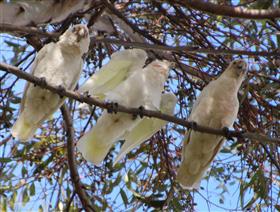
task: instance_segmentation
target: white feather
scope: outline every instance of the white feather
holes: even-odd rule
[[[114,162],[114,165],[120,161],[124,156],[134,148],[138,146],[148,139],[154,134],[164,127],[166,125],[167,121],[155,118],[151,118],[145,117],[142,121],[129,131],[127,131],[121,139],[125,141],[121,148],[121,149]],[[167,114],[172,115],[176,104],[177,100],[175,95],[171,93],[166,93],[161,95],[161,99],[160,110],[163,113]]]

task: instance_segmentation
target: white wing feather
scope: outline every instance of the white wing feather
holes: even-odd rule
[[[130,50],[125,50],[113,53],[111,59],[108,64],[104,65],[101,69],[92,76],[80,87],[79,92],[89,92],[90,95],[98,97],[102,99],[104,98],[104,93],[105,93],[113,89],[127,78],[132,73],[137,70],[141,69],[145,64],[146,58],[147,60],[147,55],[145,51],[140,49],[128,49]]]
[[[151,118],[145,117],[139,124],[135,126],[132,130],[127,132],[122,139],[125,140],[124,144],[122,146],[120,151],[115,160],[114,165],[120,161],[124,156],[134,148],[138,146],[148,139],[154,134],[166,125],[167,121],[162,120],[155,118]],[[167,94],[162,94],[161,101],[160,109],[162,113],[166,113],[167,114],[172,115],[176,104],[177,100],[175,95],[171,93],[165,93]]]

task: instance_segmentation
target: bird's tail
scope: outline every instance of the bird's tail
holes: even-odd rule
[[[187,164],[184,162],[183,161],[177,172],[177,180],[184,189],[192,190],[193,189],[198,189],[200,185],[200,182],[205,172],[208,167],[201,169],[196,173],[192,172],[189,168],[192,164]],[[192,161],[192,163],[195,163],[195,161]]]
[[[206,139],[196,140],[185,145],[183,149],[183,160],[177,172],[177,180],[183,188],[191,190],[194,189],[198,189],[200,185],[200,182],[202,178],[212,162],[219,151],[223,144],[223,138],[217,138],[217,136],[208,136],[208,140]],[[202,148],[208,144],[207,148]]]
[[[78,142],[77,145],[78,150],[82,153],[83,157],[88,161],[94,163],[92,164],[98,165],[103,161],[109,151],[111,147],[112,143],[108,143],[101,140],[97,133],[99,133],[93,128],[92,130],[88,132],[83,136],[81,138]]]
[[[37,125],[35,124],[30,123],[25,120],[28,120],[24,117],[24,113],[22,113],[19,117],[16,122],[13,126],[11,130],[11,133],[13,137],[23,142],[25,142],[32,138],[35,133],[36,129],[37,129]]]

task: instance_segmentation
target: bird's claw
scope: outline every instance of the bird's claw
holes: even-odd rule
[[[233,140],[233,138],[231,136],[230,131],[228,127],[223,127],[222,130],[224,133],[225,137],[229,140]]]
[[[144,106],[141,106],[137,109],[139,110],[139,114],[138,112],[140,118],[143,118],[144,116],[144,110],[145,110]]]
[[[133,115],[133,120],[135,120],[139,114],[140,119],[141,118],[145,117],[144,116],[144,114],[143,114],[145,109],[144,106],[140,106],[138,109],[138,111],[134,114]]]
[[[46,88],[47,82],[45,77],[41,77],[40,79],[39,77],[39,85],[44,88],[45,86]],[[34,87],[36,87],[36,84],[34,84]]]
[[[197,123],[195,121],[191,121],[190,124],[190,128],[194,130],[198,129],[197,128]]]
[[[90,99],[91,96],[89,92],[90,91],[87,91],[82,94],[86,97],[89,97]]]
[[[63,93],[66,91],[64,87],[61,85],[60,85],[57,87],[59,91],[59,95],[61,99],[62,98],[64,97]]]
[[[107,112],[110,113],[115,113],[115,115],[118,111],[118,103],[116,103],[110,102],[112,103],[106,103],[107,107]]]

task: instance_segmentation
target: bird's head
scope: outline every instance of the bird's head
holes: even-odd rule
[[[80,24],[77,25],[75,25],[66,30],[66,32],[62,35],[60,36],[59,41],[61,43],[66,46],[73,47],[78,47],[79,50],[82,55],[88,51],[90,41],[89,36],[89,31],[86,25]]]
[[[149,66],[154,70],[160,74],[166,79],[168,78],[169,70],[171,66],[171,62],[170,62],[166,60],[156,60],[154,61],[147,66]]]
[[[248,67],[247,63],[243,60],[241,59],[236,60],[232,61],[226,70],[225,73],[229,76],[233,78],[244,78],[246,75]]]

